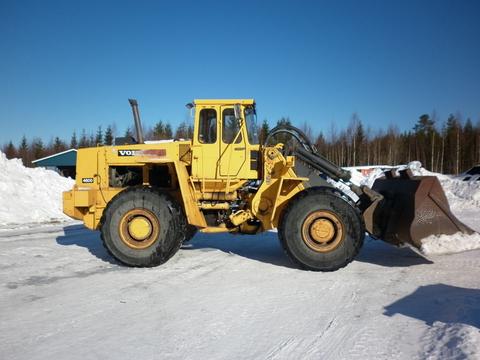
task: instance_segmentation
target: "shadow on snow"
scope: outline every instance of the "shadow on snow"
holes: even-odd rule
[[[476,289],[463,288],[444,284],[435,284],[433,285],[421,286],[412,293],[404,297],[385,307],[384,315],[391,316],[396,314],[400,314],[423,321],[430,326],[436,321],[447,323],[460,323],[480,328],[480,290]]]
[[[193,239],[182,246],[181,251],[190,251],[194,250],[205,251],[216,249],[250,259],[275,265],[291,268],[296,268],[284,252],[278,240],[277,233],[273,232],[266,232],[254,236],[244,235],[218,234],[208,234],[198,233]],[[354,261],[374,264],[387,267],[402,267],[432,263],[407,248],[397,248],[379,241],[372,240],[367,237],[363,248]],[[103,261],[113,264],[119,264],[103,247],[98,231],[87,230],[83,225],[70,225],[64,227],[64,235],[57,237],[57,243],[64,246],[74,245],[86,248],[91,254]]]
[[[227,253],[231,253],[246,258],[283,267],[296,268],[284,252],[278,240],[277,233],[271,232],[265,232],[257,235],[219,234],[209,234],[197,233],[193,239],[182,247],[183,250],[196,250],[207,251],[211,249],[217,249]]]
[[[70,225],[63,227],[64,235],[56,237],[56,241],[59,245],[68,246],[74,245],[86,248],[91,254],[105,262],[113,264],[118,264],[115,259],[111,256],[103,246],[100,236],[99,231],[90,231],[83,225]]]
[[[406,246],[401,248],[386,243],[380,240],[375,240],[367,235],[363,247],[355,261],[361,261],[359,262],[369,263],[386,267],[408,267],[416,265],[421,265],[432,264],[433,262],[421,256]]]

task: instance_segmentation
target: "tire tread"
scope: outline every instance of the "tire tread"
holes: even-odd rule
[[[173,197],[168,193],[152,187],[144,186],[133,186],[122,191],[112,198],[103,212],[99,225],[102,244],[110,255],[117,260],[122,263],[132,267],[151,267],[161,265],[171,258],[180,248],[186,233],[187,227],[187,221],[183,209]],[[141,197],[143,206],[145,197],[150,197],[154,194],[159,196],[166,204],[169,210],[172,214],[172,222],[168,225],[172,227],[169,231],[174,237],[173,245],[168,249],[164,249],[165,243],[158,244],[155,251],[150,256],[148,261],[136,259],[130,257],[128,262],[118,258],[112,251],[109,246],[105,235],[105,231],[103,228],[107,221],[107,219],[113,215],[113,210],[117,203],[126,200],[124,199],[132,193],[139,196],[134,201],[135,206],[140,206],[136,202]]]
[[[289,258],[298,266],[304,269],[316,271],[335,271],[348,265],[358,254],[363,245],[365,233],[365,225],[360,211],[351,200],[335,188],[329,187],[312,187],[306,189],[295,196],[289,203],[282,213],[279,223],[278,236],[283,249]],[[286,220],[291,216],[293,211],[298,203],[305,201],[305,199],[315,195],[319,195],[327,197],[335,196],[335,198],[343,200],[350,206],[354,213],[359,225],[355,235],[358,237],[358,241],[355,241],[353,248],[347,248],[348,252],[345,257],[345,261],[340,262],[336,265],[323,268],[314,268],[306,264],[297,258],[292,252],[287,243],[285,224]]]

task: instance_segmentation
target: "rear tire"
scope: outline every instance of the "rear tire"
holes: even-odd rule
[[[104,246],[114,258],[127,265],[141,267],[150,267],[160,265],[172,257],[179,249],[186,233],[186,219],[182,209],[170,195],[148,187],[133,187],[121,192],[112,199],[103,213],[101,224],[101,235]]]
[[[363,221],[359,212],[353,205],[346,200],[334,189],[322,187],[306,189],[293,199],[283,213],[278,232],[281,244],[291,259],[302,268],[315,271],[333,271],[343,267],[350,263],[358,253],[363,244],[365,233]]]

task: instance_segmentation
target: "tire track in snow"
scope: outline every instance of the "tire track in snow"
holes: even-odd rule
[[[343,318],[358,301],[358,296],[356,291],[350,288],[349,284],[344,282],[340,279],[336,279],[316,297],[307,296],[315,304],[319,304],[324,303],[329,305],[324,308],[324,314],[316,314],[318,319],[322,319],[325,314],[326,319],[321,323],[317,324],[313,323],[311,327],[299,332],[302,333],[294,337],[289,337],[274,347],[267,353],[266,358],[271,359],[285,359],[297,357],[300,353],[302,359],[336,359],[341,358],[341,349],[343,349],[345,340],[351,337],[351,326],[345,326]],[[332,302],[330,298],[334,293],[335,301]],[[297,299],[297,305],[303,303]],[[290,325],[294,327],[295,323]]]
[[[370,325],[358,328],[355,332],[353,347],[348,352],[347,359],[383,359],[387,360],[403,359],[402,353],[397,343],[398,339],[392,339],[392,337],[385,333],[379,333],[380,328],[376,328]]]

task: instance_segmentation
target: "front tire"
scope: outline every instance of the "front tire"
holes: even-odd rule
[[[186,226],[186,220],[182,209],[170,195],[148,187],[134,187],[121,192],[112,199],[103,213],[101,224],[101,236],[104,245],[111,255],[121,262],[129,266],[150,267],[159,265],[167,261],[178,251],[185,236]]]
[[[280,222],[279,231],[280,241],[284,249],[291,259],[302,268],[315,271],[333,271],[345,266],[354,259],[363,244],[365,233],[363,221],[357,209],[340,195],[335,189],[319,187],[305,190],[292,200],[284,212]]]

